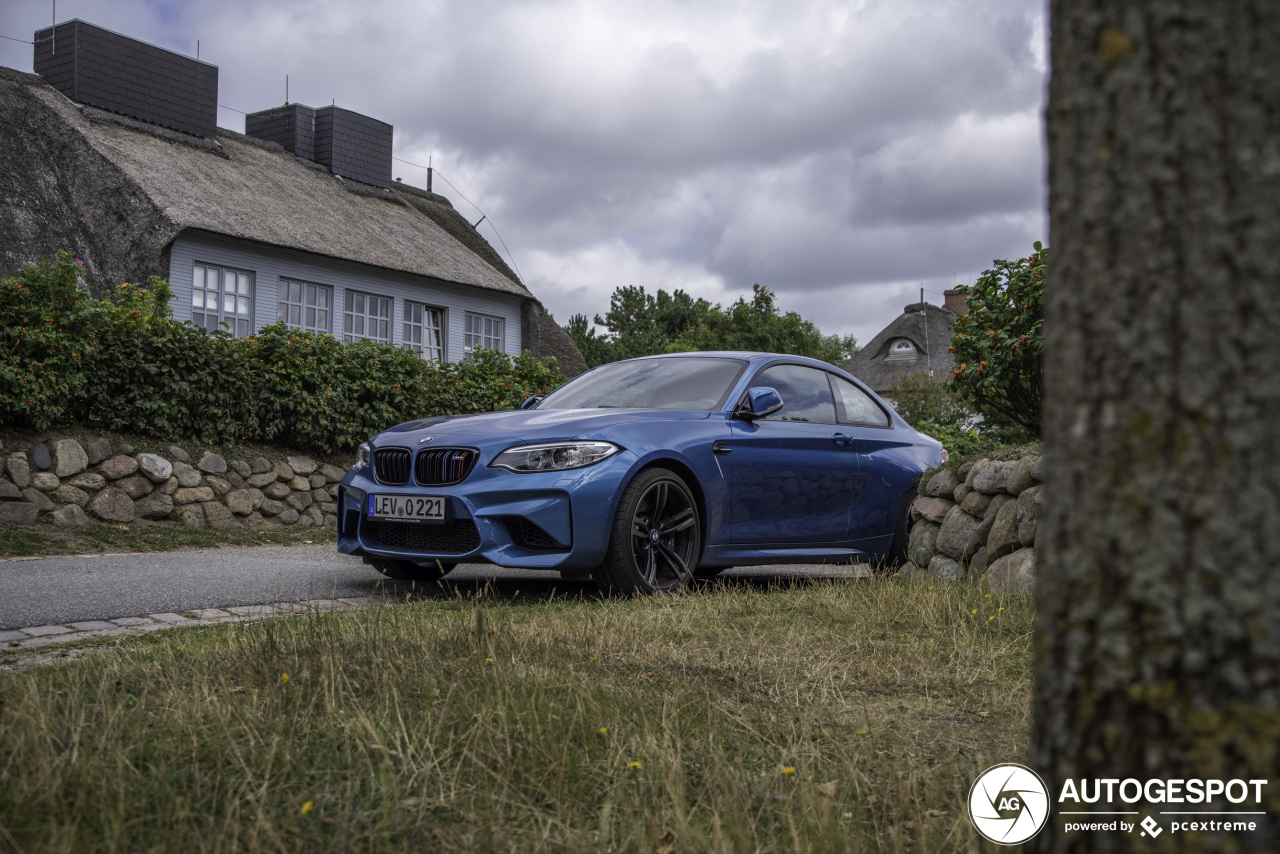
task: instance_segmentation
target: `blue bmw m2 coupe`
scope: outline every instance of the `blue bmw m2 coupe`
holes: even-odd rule
[[[359,556],[394,580],[436,580],[460,562],[490,562],[504,567],[559,570],[565,577],[592,578],[603,590],[627,593],[670,591],[734,565],[868,561],[894,563],[905,554],[910,502],[921,473],[946,459],[940,443],[908,426],[884,401],[843,371],[816,360],[778,354],[702,352],[647,357],[598,366],[515,411],[427,418],[392,427],[364,443],[338,492],[338,551]]]

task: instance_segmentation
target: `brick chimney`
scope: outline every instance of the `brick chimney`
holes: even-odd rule
[[[968,312],[967,302],[964,294],[957,289],[949,289],[944,292],[944,307],[949,309],[959,315],[966,315]]]

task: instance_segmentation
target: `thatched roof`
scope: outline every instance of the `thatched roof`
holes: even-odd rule
[[[906,306],[903,312],[844,365],[845,370],[869,385],[877,393],[885,393],[899,376],[921,370],[931,370],[938,379],[944,379],[953,362],[952,354],[948,352],[952,335],[951,326],[958,315],[948,308],[921,303]],[[902,338],[915,345],[916,359],[889,359],[891,346]]]
[[[292,155],[279,146],[219,128],[215,140],[203,140],[89,107],[77,107],[37,76],[0,68],[0,147],[7,162],[0,166],[0,228],[6,236],[0,275],[8,275],[59,248],[71,248],[89,258],[123,252],[139,260],[156,257],[182,230],[194,229],[526,297],[532,296],[491,248],[443,197],[409,189],[384,190],[336,178],[323,167]],[[90,270],[107,279],[95,291],[139,274],[128,270]],[[104,238],[124,244],[116,247],[92,246]],[[119,266],[102,257],[97,267]]]

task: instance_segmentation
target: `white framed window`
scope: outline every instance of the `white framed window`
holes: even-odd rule
[[[281,279],[278,286],[278,312],[277,319],[284,320],[288,326],[312,332],[327,333],[331,331],[331,314],[332,292],[330,287],[310,283]]]
[[[415,302],[405,301],[402,343],[403,348],[418,353],[425,360],[444,361],[443,322],[444,310]]]
[[[254,277],[252,272],[231,269],[197,262],[193,268],[192,305],[192,324],[213,331],[219,330],[221,323],[236,338],[248,337],[252,330],[252,314],[254,287]]]
[[[391,299],[355,291],[347,290],[345,294],[344,311],[344,329],[343,340],[347,343],[365,339],[381,343],[390,343],[391,323]]]
[[[502,318],[467,312],[465,319],[464,352],[471,353],[480,348],[492,349],[505,352],[504,341],[504,322]]]
[[[918,354],[916,346],[910,341],[902,337],[891,342],[888,353],[885,357],[885,360],[913,360],[918,358]]]

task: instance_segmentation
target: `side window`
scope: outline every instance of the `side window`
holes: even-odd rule
[[[295,281],[280,279],[278,286],[278,319],[285,321],[288,326],[312,332],[326,333],[330,331],[330,315],[331,289],[327,286]]]
[[[364,339],[382,343],[391,343],[391,298],[347,290],[345,294],[344,313],[344,327],[343,342],[348,343]]]
[[[479,348],[484,348],[502,351],[504,347],[504,322],[502,318],[468,312],[465,316],[464,353],[470,354]]]
[[[795,365],[775,365],[760,373],[750,384],[754,387],[772,387],[778,392],[784,404],[783,408],[766,419],[777,421],[797,421],[830,424],[836,424],[836,412],[827,372],[818,369]]]
[[[843,411],[841,421],[849,423],[870,424],[876,426],[889,426],[889,417],[864,391],[840,377],[832,376],[832,380],[836,388],[838,399]]]
[[[193,268],[192,307],[192,325],[203,327],[214,332],[224,325],[234,338],[244,338],[250,334],[252,322],[253,273],[200,263],[196,263]]]
[[[403,348],[419,353],[421,358],[428,360],[444,361],[443,332],[443,310],[418,303],[406,301],[404,311],[403,334],[401,344]]]

